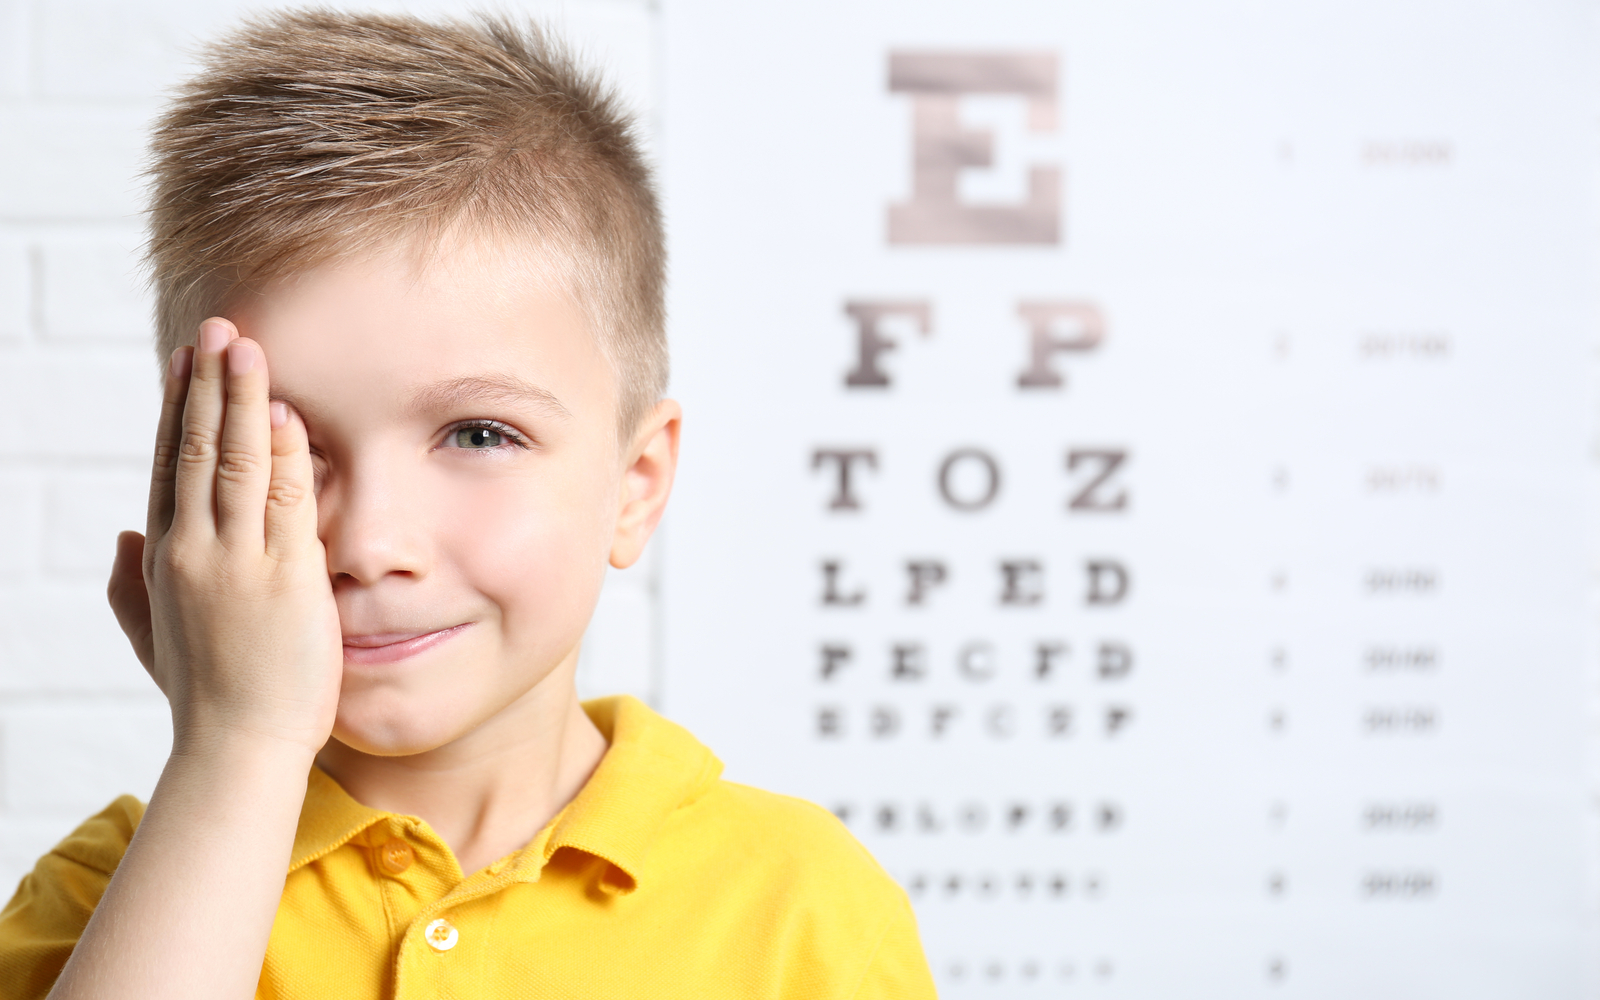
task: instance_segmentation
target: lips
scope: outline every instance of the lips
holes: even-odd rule
[[[414,656],[443,643],[470,627],[473,623],[470,622],[438,630],[421,632],[394,632],[343,636],[343,652],[346,663],[373,664],[392,663]]]

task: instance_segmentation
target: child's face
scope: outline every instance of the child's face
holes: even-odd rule
[[[539,289],[534,264],[513,268],[492,253],[465,253],[421,269],[404,258],[327,266],[270,287],[228,314],[266,353],[274,396],[293,405],[305,420],[318,478],[319,525],[345,643],[345,668],[334,737],[356,750],[385,755],[418,753],[448,744],[528,695],[556,668],[573,664],[609,559],[623,565],[637,555],[618,530],[627,519],[633,456],[616,441],[617,402],[613,375],[580,308],[559,290]]]

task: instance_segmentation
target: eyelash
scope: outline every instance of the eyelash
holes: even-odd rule
[[[523,449],[530,449],[532,445],[527,438],[509,425],[496,420],[477,419],[459,422],[453,425],[446,431],[443,440],[448,440],[463,430],[480,429],[490,430],[501,435],[514,446]],[[497,449],[448,449],[453,450],[499,450]]]

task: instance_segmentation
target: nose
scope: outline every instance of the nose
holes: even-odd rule
[[[329,573],[336,588],[343,585],[371,586],[391,577],[425,578],[432,564],[425,514],[420,508],[419,490],[408,489],[397,473],[374,461],[356,467],[330,470],[318,498],[319,534],[325,548]]]

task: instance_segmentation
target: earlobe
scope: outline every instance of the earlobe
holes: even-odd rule
[[[642,422],[637,436],[628,454],[628,463],[622,475],[620,506],[610,554],[610,565],[623,570],[638,560],[662,516],[675,477],[682,417],[681,407],[675,400],[662,400]]]

